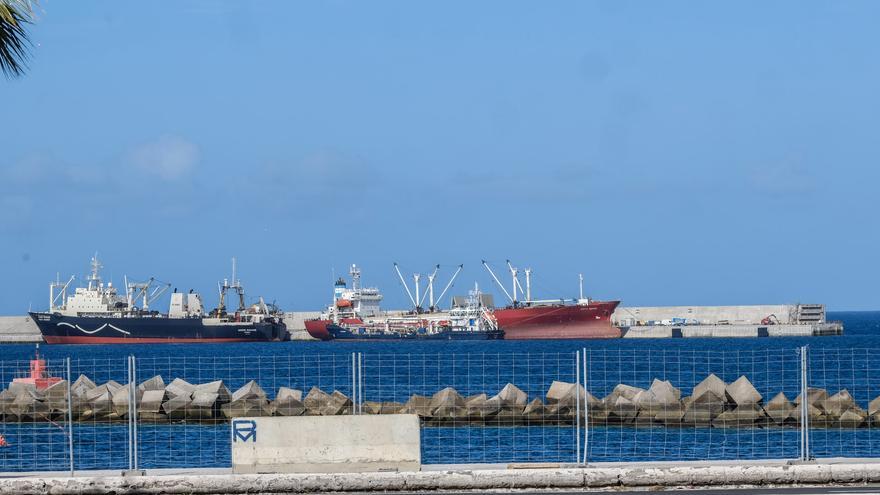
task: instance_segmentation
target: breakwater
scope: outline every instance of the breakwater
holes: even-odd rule
[[[196,385],[178,378],[166,383],[160,374],[135,385],[124,385],[112,380],[99,385],[83,374],[70,387],[64,379],[42,390],[29,383],[14,382],[0,392],[0,413],[4,422],[64,422],[69,417],[78,422],[104,422],[125,421],[135,409],[138,421],[153,423],[189,421],[196,422],[222,422],[236,417],[367,414],[417,414],[426,426],[528,426],[571,425],[580,418],[594,425],[738,428],[773,427],[798,427],[805,413],[812,428],[855,428],[880,426],[880,397],[860,405],[846,389],[831,393],[821,388],[809,388],[805,399],[800,395],[790,399],[782,391],[766,400],[744,375],[728,384],[712,373],[692,389],[691,395],[685,396],[669,381],[655,379],[647,389],[619,383],[605,398],[596,398],[579,384],[553,380],[543,397],[532,397],[510,382],[491,396],[486,393],[464,396],[451,387],[442,388],[431,396],[414,394],[405,402],[363,400],[357,403],[339,390],[326,391],[314,386],[308,392],[281,386],[272,397],[254,380],[231,392],[221,379]],[[131,395],[136,397],[136,409],[129,406]]]

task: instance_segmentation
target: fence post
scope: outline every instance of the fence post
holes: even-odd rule
[[[351,375],[352,397],[352,414],[358,414],[357,406],[358,402],[357,377],[356,357],[356,353],[352,351],[351,356]]]
[[[362,414],[363,394],[363,378],[362,353],[358,352],[357,355],[357,362],[358,368],[357,372],[358,388],[358,399],[357,406],[358,414]]]
[[[810,447],[809,442],[810,438],[809,419],[809,407],[808,394],[809,390],[808,377],[808,346],[803,346],[800,348],[801,366],[801,400],[800,409],[801,419],[800,423],[801,427],[801,461],[810,461]]]
[[[582,351],[583,355],[582,362],[583,374],[582,372],[584,391],[585,391],[584,398],[584,430],[583,453],[583,463],[586,467],[588,463],[588,453],[589,431],[589,405],[587,385],[588,385],[587,374],[588,369],[587,358],[587,349],[583,347]]]
[[[73,421],[72,408],[73,402],[71,382],[72,377],[71,370],[70,357],[66,357],[67,391],[67,425],[68,435],[69,457],[70,476],[73,477],[75,473],[73,437]]]
[[[127,416],[128,452],[128,471],[134,471],[133,448],[132,450],[133,442],[132,409],[132,375],[131,354],[127,358],[127,381],[126,385],[128,389],[128,412]]]
[[[138,450],[139,445],[138,438],[138,419],[137,396],[137,367],[136,358],[133,354],[131,357],[132,381],[131,389],[132,397],[131,403],[132,407],[133,443],[133,449],[134,469],[138,471],[139,467]]]
[[[581,458],[581,448],[580,425],[580,381],[581,383],[580,374],[581,365],[580,362],[580,352],[576,351],[575,354],[575,369],[576,381],[574,390],[576,407],[575,416],[575,428],[576,450],[576,463],[579,463]]]

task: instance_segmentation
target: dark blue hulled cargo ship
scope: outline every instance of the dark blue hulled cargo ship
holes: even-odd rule
[[[196,317],[172,318],[166,316],[138,315],[119,317],[91,316],[65,316],[60,314],[40,313],[31,312],[30,316],[39,328],[45,341],[51,344],[163,343],[237,342],[254,341],[275,341],[290,340],[286,328],[280,318],[271,317],[255,322],[233,318],[200,318]]]
[[[126,295],[121,297],[111,283],[103,284],[99,275],[100,264],[95,256],[92,260],[92,270],[87,287],[76,288],[71,296],[67,298],[67,289],[74,277],[65,284],[56,281],[50,285],[50,310],[46,312],[31,312],[30,316],[37,325],[47,343],[54,344],[161,343],[239,342],[254,341],[289,341],[289,334],[282,320],[282,312],[262,301],[245,308],[243,287],[235,278],[234,263],[232,284],[225,280],[220,291],[220,305],[208,314],[204,314],[200,296],[196,293],[180,293],[175,290],[171,297],[170,311],[166,314],[149,310],[149,305],[168,289],[169,284],[156,285],[153,278],[144,283],[126,283]],[[226,312],[225,301],[228,291],[236,292],[239,299],[239,308],[232,313]],[[136,307],[135,302],[141,302],[141,307]]]

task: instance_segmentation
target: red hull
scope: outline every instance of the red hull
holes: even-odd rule
[[[218,338],[214,339],[200,338],[141,338],[121,337],[117,338],[111,337],[75,336],[43,336],[46,343],[51,344],[142,344],[167,343],[171,344],[178,343],[219,343],[242,342],[254,342],[253,338]]]
[[[319,320],[306,320],[304,324],[307,331],[312,337],[321,340],[330,340],[331,336],[327,330],[327,325],[333,322],[330,320]]]
[[[304,322],[307,332],[314,338],[321,340],[332,340],[332,337],[326,327],[334,322],[328,319],[317,319],[315,320],[307,320]],[[358,318],[344,318],[340,320],[341,323],[360,324],[364,322]]]
[[[607,301],[605,302],[594,302],[584,305],[562,305],[536,306],[516,308],[496,309],[494,313],[499,326],[504,332],[504,340],[620,338],[622,332],[611,324],[611,315],[620,301]]]

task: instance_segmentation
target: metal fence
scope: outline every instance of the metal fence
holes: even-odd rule
[[[594,349],[557,353],[517,353],[325,354],[255,357],[70,359],[42,362],[0,361],[0,418],[0,472],[221,467],[231,466],[229,418],[276,415],[417,414],[422,422],[422,457],[425,464],[538,462],[583,463],[622,461],[740,459],[809,459],[815,457],[880,457],[880,377],[876,372],[880,354],[874,349],[797,349],[733,351]]]

